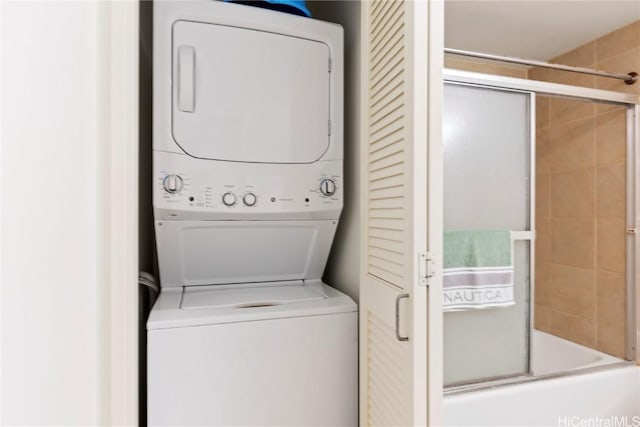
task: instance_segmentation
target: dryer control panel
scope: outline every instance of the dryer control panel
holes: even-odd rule
[[[154,152],[154,203],[156,219],[249,219],[254,216],[260,219],[337,219],[342,207],[343,184],[342,179],[342,162],[338,160],[293,165],[263,164],[252,164],[195,159],[185,155],[162,152]]]

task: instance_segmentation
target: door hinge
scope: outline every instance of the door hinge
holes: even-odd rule
[[[630,234],[636,234],[638,233],[638,229],[635,227],[631,227],[627,229],[627,233]]]
[[[332,132],[332,123],[330,119],[328,122],[328,135],[331,136]]]
[[[419,286],[428,286],[428,279],[434,276],[432,255],[428,252],[418,252],[419,277]]]
[[[328,72],[331,73],[332,71],[332,60],[330,56],[328,59]]]

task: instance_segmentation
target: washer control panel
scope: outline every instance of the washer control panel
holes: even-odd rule
[[[181,155],[163,152],[154,152],[155,173],[157,185],[154,189],[154,207],[158,215],[164,219],[175,218],[233,218],[237,213],[241,217],[249,215],[272,213],[281,213],[283,218],[287,213],[306,213],[301,217],[316,218],[313,212],[321,212],[330,213],[337,218],[342,207],[342,161],[327,161],[308,164],[248,164],[202,160],[186,159]]]

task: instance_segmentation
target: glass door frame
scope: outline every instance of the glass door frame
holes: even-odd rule
[[[529,160],[528,164],[529,194],[528,230],[511,230],[511,237],[512,241],[529,241],[529,274],[529,283],[528,306],[526,310],[528,321],[528,326],[526,372],[496,377],[477,378],[467,383],[455,384],[444,387],[453,389],[471,387],[485,382],[506,381],[512,381],[519,378],[526,378],[531,375],[532,365],[532,352],[533,338],[532,334],[534,310],[531,309],[535,288],[535,232],[536,228],[535,219],[536,208],[535,203],[535,191],[536,149],[535,145],[536,137],[536,92],[508,87],[491,86],[482,84],[449,80],[445,74],[444,84],[463,86],[480,89],[517,93],[529,96],[528,109],[529,116],[528,124]]]
[[[640,241],[640,210],[637,206],[639,200],[638,191],[640,187],[640,174],[637,167],[640,163],[638,146],[640,123],[640,99],[638,95],[546,82],[448,69],[444,69],[443,76],[444,83],[467,85],[483,88],[530,93],[530,105],[531,159],[530,164],[531,172],[530,235],[518,233],[518,237],[530,241],[530,250],[529,367],[531,373],[532,338],[534,312],[532,305],[534,301],[535,283],[535,179],[535,156],[536,128],[535,105],[536,95],[540,95],[584,101],[615,104],[626,107],[627,113],[627,147],[626,162],[627,166],[626,217],[626,272],[627,338],[626,359],[633,361],[638,361],[638,351],[639,331],[635,321],[640,310],[640,292],[637,288],[640,283],[636,278],[636,272],[640,272],[640,257],[637,248]],[[461,386],[462,390],[480,385],[476,383],[466,386]],[[518,381],[518,377],[503,380],[507,383]],[[581,372],[562,373],[554,376],[567,375]]]

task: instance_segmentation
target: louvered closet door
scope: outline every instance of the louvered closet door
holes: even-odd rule
[[[436,259],[441,247],[442,219],[440,110],[442,86],[442,2],[385,1],[375,0],[362,3],[363,60],[362,65],[362,115],[363,226],[361,234],[360,336],[360,425],[405,426],[439,424],[439,404],[442,387],[441,300],[441,280],[437,274],[427,281],[423,261],[428,251]]]

